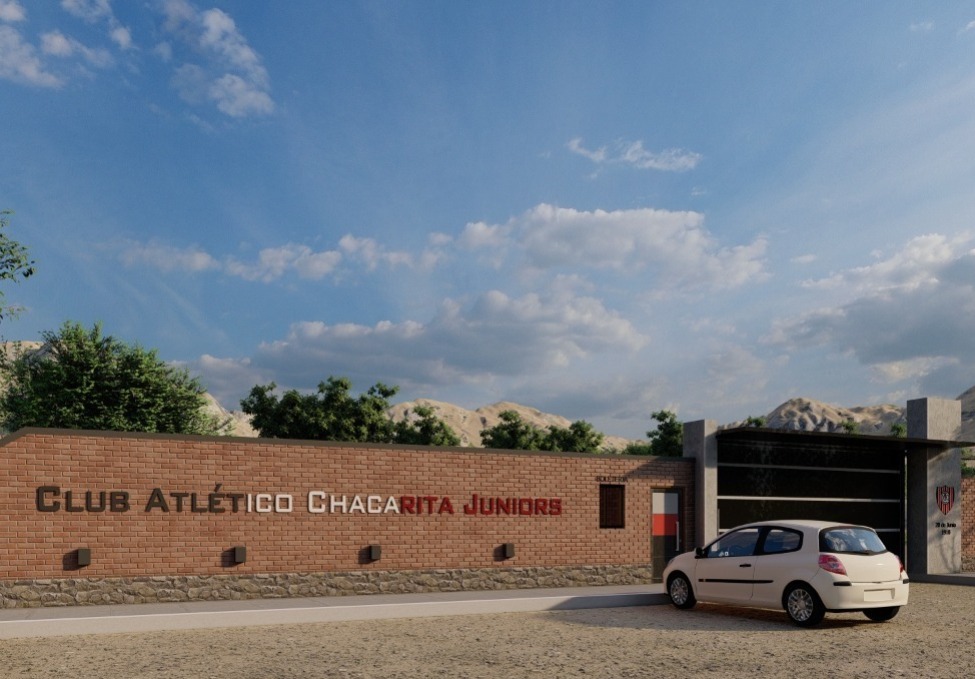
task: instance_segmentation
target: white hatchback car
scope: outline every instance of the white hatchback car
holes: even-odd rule
[[[888,550],[872,528],[818,521],[795,520],[759,522],[731,529],[706,546],[674,557],[664,570],[663,579],[672,603],[678,608],[691,608],[698,601],[767,608],[784,608],[794,623],[805,627],[819,624],[827,611],[862,611],[870,620],[889,621],[909,600],[909,581],[899,558]]]

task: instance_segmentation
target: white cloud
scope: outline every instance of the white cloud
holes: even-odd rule
[[[895,383],[907,380],[916,381],[938,370],[951,366],[957,366],[959,363],[958,359],[951,357],[934,357],[923,356],[904,360],[876,363],[871,368],[877,380],[886,383]]]
[[[648,342],[626,319],[607,309],[596,299],[563,294],[511,296],[492,290],[467,303],[447,299],[429,323],[383,321],[370,326],[348,323],[330,325],[321,321],[294,323],[285,339],[262,345],[250,364],[274,374],[282,374],[291,385],[308,389],[327,375],[356,373],[352,377],[427,385],[454,384],[499,376],[525,377],[568,368],[576,361],[595,354],[636,351]]]
[[[582,138],[573,138],[566,145],[571,152],[584,157],[598,165],[611,164],[627,165],[639,169],[649,169],[672,172],[683,172],[694,169],[702,159],[702,154],[681,149],[667,149],[657,152],[649,151],[644,148],[642,140],[632,141],[619,140],[613,144],[612,149],[605,146],[592,150],[584,148]]]
[[[441,245],[434,244],[433,249],[426,249],[421,252],[418,257],[408,252],[388,250],[372,238],[360,238],[347,234],[340,239],[339,246],[349,259],[363,263],[369,271],[375,270],[378,265],[382,264],[392,268],[401,266],[413,269],[420,269],[429,270],[442,259]],[[433,242],[445,242],[439,238],[432,238]]]
[[[165,63],[167,63],[171,61],[173,57],[173,52],[172,45],[168,42],[164,41],[158,43],[153,47],[152,52],[154,54]]]
[[[147,244],[127,243],[121,253],[120,258],[123,263],[128,266],[148,265],[160,270],[168,272],[175,271],[198,272],[219,268],[219,263],[207,253],[196,247],[180,249],[151,242]]]
[[[91,24],[104,20],[107,24],[109,38],[123,51],[133,48],[131,31],[119,22],[112,9],[110,0],[62,0],[61,5],[69,13]]]
[[[102,68],[111,66],[113,62],[113,57],[107,50],[87,47],[75,39],[66,36],[59,31],[55,31],[41,35],[41,50],[45,54],[62,58],[80,57],[91,66]]]
[[[703,226],[704,216],[698,212],[645,209],[606,211],[584,211],[541,204],[507,223],[505,228],[523,249],[530,266],[542,269],[571,266],[575,268],[612,269],[624,272],[647,270],[654,274],[655,285],[670,289],[705,287],[715,289],[736,287],[765,277],[764,256],[767,242],[762,237],[744,246],[720,247]]]
[[[120,25],[110,29],[110,38],[123,50],[127,50],[133,47],[132,39],[130,30],[127,28]]]
[[[931,32],[934,28],[934,22],[929,20],[925,21],[917,22],[911,24],[909,28],[911,32],[925,32],[923,33]]]
[[[68,12],[88,22],[93,23],[103,18],[107,18],[113,16],[110,0],[61,0],[61,6]]]
[[[809,285],[820,288],[838,288],[848,299],[836,306],[820,308],[789,318],[776,320],[764,342],[793,350],[823,348],[835,354],[851,356],[872,369],[876,378],[889,382],[900,380],[924,380],[929,391],[946,394],[966,383],[970,386],[975,368],[975,293],[975,251],[969,249],[970,239],[964,238],[950,239],[937,233],[914,238],[898,253],[873,265],[851,269]]]
[[[307,246],[290,243],[280,247],[262,249],[259,253],[257,262],[249,264],[243,263],[233,258],[228,258],[224,265],[224,271],[247,280],[255,281],[270,282],[279,278],[289,271],[294,270],[300,277],[311,280],[319,280],[335,270],[342,258],[341,253],[333,251],[316,252]]]
[[[53,88],[59,87],[64,83],[58,76],[46,71],[33,46],[23,40],[19,32],[8,26],[0,26],[0,78],[17,83],[40,87]]]
[[[17,0],[0,0],[0,21],[9,22],[18,22],[26,19],[26,12],[23,7]]]
[[[902,250],[888,258],[873,264],[834,274],[826,278],[804,281],[802,286],[814,289],[839,289],[849,295],[864,295],[913,290],[925,285],[936,284],[943,268],[959,257],[959,251],[965,250],[972,239],[966,236],[950,239],[940,234],[928,234],[912,238]]]
[[[249,44],[230,15],[219,9],[212,9],[201,12],[185,0],[166,0],[161,6],[166,18],[165,29],[201,59],[202,63],[184,63],[177,67],[172,83],[184,100],[194,105],[210,101],[224,114],[237,118],[272,114],[276,107],[270,93],[270,79],[260,56]],[[173,43],[157,43],[156,52],[167,62],[174,57]]]
[[[55,56],[64,57],[72,56],[73,48],[70,40],[59,32],[43,34],[41,42],[41,48],[44,53]]]
[[[274,104],[270,96],[260,87],[234,74],[225,74],[210,83],[208,90],[208,98],[216,103],[218,109],[233,117],[244,117],[252,114],[263,115],[273,112]]]

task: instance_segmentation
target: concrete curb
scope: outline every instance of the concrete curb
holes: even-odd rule
[[[642,586],[569,588],[546,590],[509,590],[503,591],[336,597],[305,599],[285,599],[55,608],[9,609],[0,612],[0,639],[96,634],[137,633],[157,631],[236,627],[496,613],[508,613],[657,605],[669,602],[661,585]]]

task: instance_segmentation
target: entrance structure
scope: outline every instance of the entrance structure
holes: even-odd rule
[[[954,573],[961,570],[961,473],[960,448],[971,444],[952,439],[961,422],[961,401],[925,398],[907,403],[908,438],[749,428],[718,430],[715,421],[688,422],[684,426],[684,456],[696,458],[696,541],[703,544],[727,529],[747,522],[770,519],[814,519],[865,524],[876,528],[889,548],[903,558],[911,575]]]

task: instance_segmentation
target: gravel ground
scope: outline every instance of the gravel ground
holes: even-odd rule
[[[791,625],[783,612],[736,609],[700,604],[689,612],[661,606],[538,613],[476,615],[336,623],[10,640],[0,642],[0,674],[5,677],[84,677],[175,678],[220,677],[273,679],[289,677],[394,678],[411,677],[732,677],[968,677],[975,676],[975,587],[913,584],[910,604],[890,623],[872,623],[860,614],[828,614],[821,626],[806,630]]]

